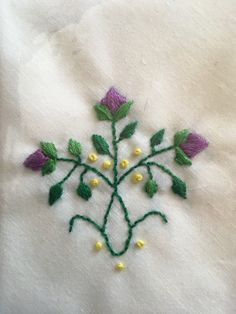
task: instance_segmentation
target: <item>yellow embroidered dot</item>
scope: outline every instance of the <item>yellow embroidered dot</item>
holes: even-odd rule
[[[102,165],[102,168],[106,170],[110,169],[112,165],[112,162],[109,160],[105,160]]]
[[[143,153],[142,152],[141,148],[135,148],[133,152],[133,155],[135,156],[139,156]]]
[[[138,183],[142,181],[143,179],[143,175],[140,173],[135,173],[132,177],[132,179],[134,183]]]
[[[120,271],[124,269],[125,269],[125,264],[122,262],[118,262],[115,267],[116,269]]]
[[[136,243],[136,247],[141,249],[142,248],[145,246],[145,242],[142,240],[138,240]]]
[[[98,156],[94,153],[90,153],[88,157],[88,160],[91,162],[95,162],[98,158]]]
[[[99,241],[97,241],[95,245],[95,249],[98,251],[100,251],[103,247],[103,243]]]
[[[96,178],[94,178],[90,180],[90,184],[92,187],[96,187],[100,184],[100,180]]]
[[[129,166],[129,161],[125,159],[121,161],[120,164],[120,168],[125,169]]]

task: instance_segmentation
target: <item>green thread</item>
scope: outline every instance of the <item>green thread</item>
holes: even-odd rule
[[[131,123],[130,123],[126,126],[125,127],[121,132],[118,140],[117,141],[118,144],[121,140],[130,138],[135,132],[138,122],[136,121]]]
[[[144,188],[144,190],[148,195],[151,199],[155,194],[156,194],[158,190],[158,186],[156,181],[152,179],[150,179],[145,183]]]
[[[112,142],[114,158],[113,171],[113,182],[112,184],[108,178],[102,176],[108,184],[112,186],[113,190],[112,194],[103,218],[103,222],[102,227],[93,220],[86,216],[82,215],[76,215],[71,218],[69,225],[70,225],[69,229],[70,233],[73,229],[75,220],[82,220],[87,222],[94,226],[101,234],[104,239],[107,248],[112,256],[120,256],[124,254],[128,249],[133,235],[133,229],[140,223],[150,216],[159,215],[164,223],[167,223],[167,219],[165,215],[158,211],[151,211],[147,213],[132,223],[129,217],[129,213],[127,207],[126,207],[122,198],[118,192],[118,187],[122,180],[127,176],[135,169],[141,166],[146,167],[150,177],[152,179],[153,176],[151,172],[151,168],[152,164],[146,163],[145,165],[145,161],[154,156],[167,151],[173,149],[173,145],[159,151],[152,152],[151,154],[144,158],[139,161],[136,165],[132,167],[118,179],[118,142],[116,132],[116,123],[114,119],[111,124],[112,132]],[[119,202],[124,215],[124,219],[127,224],[128,230],[127,234],[127,238],[122,249],[119,251],[115,251],[109,239],[109,236],[106,231],[106,227],[108,222],[108,218],[111,212],[112,206],[116,198]],[[77,165],[83,165],[85,169],[81,174],[80,177],[81,182],[83,182],[83,177],[87,172],[87,171],[91,170],[89,165],[81,163]],[[58,160],[72,162],[77,162],[70,159],[62,158],[58,158]],[[96,173],[100,173],[97,169],[92,167],[92,171]],[[157,185],[156,188],[157,191]]]
[[[139,161],[136,165],[133,166],[128,170],[120,177],[118,181],[118,185],[131,173],[136,169],[141,166],[144,166],[145,161],[146,161],[151,158],[155,156],[166,152],[173,149],[175,147],[172,145],[157,151],[153,152]]]
[[[82,147],[80,143],[75,140],[71,139],[70,138],[68,145],[68,151],[73,155],[77,157],[79,157],[82,151]]]
[[[97,152],[98,153],[104,155],[108,155],[112,157],[112,156],[109,150],[109,146],[105,139],[102,136],[98,135],[94,134],[96,135],[92,135],[92,141],[95,148]]]
[[[57,158],[57,150],[54,144],[52,143],[45,142],[41,142],[40,144],[42,151],[43,149],[44,154],[53,159]]]
[[[133,236],[133,232],[134,228],[149,217],[154,216],[159,216],[163,223],[168,223],[167,218],[164,213],[156,210],[151,210],[136,220],[132,222],[129,217],[129,212],[119,192],[118,187],[127,176],[140,167],[146,167],[148,178],[144,186],[144,190],[149,197],[153,197],[158,191],[158,185],[153,176],[152,167],[157,167],[172,178],[172,191],[181,197],[186,199],[186,184],[169,169],[158,162],[150,161],[151,158],[174,149],[176,154],[175,161],[181,165],[191,165],[191,160],[179,146],[184,142],[189,134],[189,130],[186,129],[176,133],[174,137],[174,144],[156,151],[156,146],[160,145],[163,141],[165,130],[161,129],[152,136],[150,140],[150,154],[142,158],[133,166],[129,168],[126,172],[119,176],[118,169],[118,145],[121,140],[131,138],[136,130],[137,122],[132,122],[126,125],[117,138],[116,122],[126,117],[131,108],[133,101],[126,101],[126,97],[120,95],[116,89],[111,88],[99,104],[94,105],[98,120],[111,122],[112,140],[112,154],[106,139],[101,136],[96,134],[92,135],[92,142],[98,154],[110,156],[113,160],[113,180],[110,179],[96,168],[82,161],[82,147],[80,143],[74,139],[70,139],[68,145],[68,152],[77,159],[70,158],[58,157],[57,148],[53,143],[41,142],[41,152],[36,151],[27,158],[24,164],[25,166],[34,170],[41,169],[43,175],[52,173],[55,169],[58,161],[65,162],[73,164],[73,166],[62,180],[56,184],[50,187],[48,203],[52,205],[61,198],[63,191],[63,184],[69,179],[76,169],[82,167],[83,169],[79,177],[79,184],[76,191],[78,195],[87,201],[92,195],[92,191],[88,185],[84,182],[85,175],[89,172],[95,173],[99,177],[112,189],[111,197],[104,212],[102,226],[86,215],[78,214],[72,217],[69,222],[69,232],[72,232],[75,221],[83,221],[88,223],[94,227],[100,233],[104,240],[107,248],[112,256],[122,256],[128,249]],[[110,241],[106,226],[111,213],[113,204],[116,199],[119,202],[127,228],[127,237],[120,251],[116,251]],[[192,144],[190,141],[189,145],[197,145],[196,140]],[[46,156],[50,158],[48,161]]]

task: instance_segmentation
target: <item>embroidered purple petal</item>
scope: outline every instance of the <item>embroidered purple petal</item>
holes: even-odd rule
[[[209,144],[205,138],[200,135],[196,133],[190,133],[184,143],[180,145],[180,147],[185,153],[189,158],[192,158],[205,149],[206,149]]]
[[[113,87],[111,87],[108,92],[107,92],[105,97],[101,100],[101,104],[102,104],[108,107],[111,112],[114,113],[118,110],[121,105],[126,102],[126,97],[122,95]]]
[[[24,166],[33,170],[36,171],[40,170],[44,165],[49,158],[45,155],[41,149],[39,149],[33,153],[29,156],[27,158],[24,162]]]

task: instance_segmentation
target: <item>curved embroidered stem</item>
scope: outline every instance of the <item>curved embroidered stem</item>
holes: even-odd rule
[[[103,174],[97,169],[85,163],[81,163],[78,161],[74,159],[64,158],[57,158],[58,161],[71,162],[75,163],[78,166],[82,166],[88,170],[89,171],[93,172],[103,179],[109,186],[113,187],[113,185],[111,181]]]
[[[106,233],[107,232],[103,232],[102,234],[104,238],[106,245],[112,256],[116,256],[117,257],[122,255],[128,250],[130,243],[130,242],[132,238],[132,228],[129,228],[128,231],[128,236],[125,242],[124,246],[122,250],[118,252],[115,251],[110,243],[108,236]]]
[[[172,144],[171,146],[164,148],[158,151],[156,151],[152,153],[140,160],[137,164],[133,166],[120,177],[118,181],[118,185],[124,180],[126,176],[127,176],[131,173],[137,168],[144,165],[145,161],[149,160],[148,159],[160,154],[168,151],[174,149],[174,147]]]
[[[63,179],[59,182],[57,183],[59,184],[63,184],[68,178],[69,180],[69,178],[76,169],[78,166],[78,164],[75,164],[73,167]]]
[[[168,168],[161,164],[157,162],[149,162],[144,165],[146,165],[150,167],[151,166],[155,166],[159,168],[164,172],[171,176],[172,178],[176,177]]]
[[[93,172],[103,179],[109,186],[113,187],[113,185],[111,181],[104,175],[98,170],[96,168],[92,167],[89,165],[85,163],[81,163],[80,165],[85,167],[88,171],[92,171]]]
[[[164,223],[167,223],[168,221],[164,213],[158,211],[152,210],[154,211],[150,211],[142,216],[142,217],[138,219],[132,224],[132,228],[136,227],[139,223],[143,221],[148,217],[152,215],[159,215]]]
[[[104,232],[107,222],[108,218],[112,205],[114,201],[115,193],[113,193],[111,197],[111,199],[109,203],[103,219],[103,224],[102,229]]]
[[[84,175],[88,172],[88,170],[86,167],[83,171],[82,173],[81,171],[80,178],[80,182],[83,182]]]
[[[82,220],[87,222],[93,225],[96,229],[102,233],[102,228],[94,221],[90,218],[86,216],[77,214],[77,215],[74,216],[70,219],[69,224],[69,232],[72,232],[73,227],[75,219],[76,220]]]
[[[151,171],[151,168],[148,163],[147,164],[143,164],[145,167],[146,165],[148,175],[149,177],[149,179],[153,179],[153,175]]]

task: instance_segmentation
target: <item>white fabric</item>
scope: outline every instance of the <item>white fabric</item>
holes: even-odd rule
[[[235,0],[218,1],[130,0],[116,1],[80,0],[6,1],[1,2],[2,45],[1,64],[2,71],[1,78],[1,211],[0,245],[1,252],[0,314],[76,314],[174,314],[194,313],[199,314],[232,314],[236,312],[235,283],[236,234],[235,229],[235,91],[236,76],[235,25]],[[70,166],[63,163],[52,176],[43,177],[22,167],[23,160],[36,149],[40,140],[53,141],[57,146],[61,155],[65,155],[68,138],[80,139],[86,156],[92,149],[90,136],[95,133],[102,134],[110,140],[109,124],[97,121],[92,107],[112,84],[135,103],[128,118],[120,123],[120,127],[135,119],[139,120],[139,127],[132,139],[121,144],[120,158],[125,157],[134,162],[130,156],[134,147],[139,146],[148,154],[149,137],[162,127],[166,128],[165,144],[171,143],[174,132],[186,128],[190,128],[203,135],[211,142],[209,148],[196,157],[191,168],[182,168],[173,163],[173,153],[159,158],[187,182],[189,190],[188,200],[182,200],[170,192],[170,179],[159,172],[155,172],[160,188],[159,196],[149,200],[142,191],[142,185],[133,186],[128,178],[121,189],[133,220],[151,208],[160,208],[169,217],[169,224],[163,226],[158,218],[150,218],[135,230],[134,240],[144,239],[147,244],[144,250],[136,250],[132,245],[126,255],[113,259],[105,249],[96,255],[91,248],[101,237],[92,227],[82,222],[76,224],[73,232],[68,234],[68,221],[75,213],[87,213],[99,222],[109,199],[110,189],[101,184],[89,202],[82,201],[74,193],[78,180],[78,173],[66,183],[64,199],[49,207],[47,203],[48,188],[65,175]],[[125,238],[126,232],[120,208],[113,208],[112,220],[109,226],[114,245],[119,248]],[[113,270],[116,261],[123,261],[128,268],[119,274]],[[105,158],[99,157],[98,167]]]

